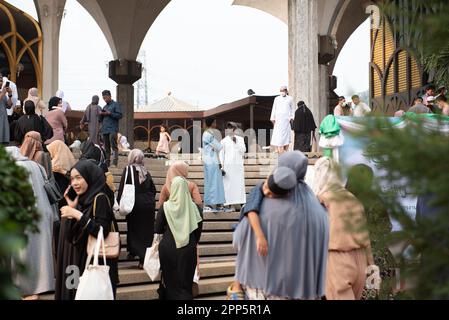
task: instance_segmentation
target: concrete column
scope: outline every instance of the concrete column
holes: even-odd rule
[[[324,117],[328,115],[329,103],[330,99],[329,82],[329,67],[325,65],[320,65],[319,68],[319,97],[318,95],[319,101],[318,116],[315,120],[317,123],[318,128],[320,124]]]
[[[48,101],[51,97],[55,95],[59,85],[59,40],[61,23],[63,16],[66,0],[34,0],[39,18],[43,36],[43,85],[41,94],[44,101]]]
[[[117,101],[121,104],[123,113],[123,117],[119,122],[119,132],[126,136],[131,146],[135,145],[134,144],[134,86],[130,84],[117,84]]]
[[[136,61],[121,59],[110,61],[109,66],[109,77],[117,83],[117,100],[121,105],[123,113],[123,117],[119,122],[119,127],[120,133],[126,136],[132,149],[134,145],[134,90],[133,83],[134,83],[141,78],[142,70],[142,64]]]
[[[321,120],[326,108],[323,102],[320,98],[322,75],[320,75],[320,66],[318,62],[319,47],[318,14],[318,2],[315,0],[289,0],[288,5],[289,47],[289,85],[290,93],[296,102],[303,100],[311,110],[318,124]]]

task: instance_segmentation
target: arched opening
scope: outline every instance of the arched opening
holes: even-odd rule
[[[8,2],[1,1],[0,4],[0,21],[5,22],[0,25],[0,64],[2,69],[2,73],[17,85],[19,100],[25,99],[29,88],[36,87],[42,92],[42,46],[43,42],[41,29],[37,21],[27,13],[20,10],[27,8],[22,5],[18,8]]]
[[[373,107],[383,113],[390,115],[394,114],[398,110],[403,110],[407,111],[425,83],[424,71],[411,51],[402,47],[398,36],[394,31],[392,25],[386,17],[382,17],[380,21],[379,27],[371,30],[371,41],[372,51],[370,69],[371,96]]]
[[[34,1],[13,0],[12,0],[4,0],[7,2],[26,13],[31,16],[31,17],[37,21],[39,21],[38,15],[37,12]]]
[[[340,47],[335,63],[330,66],[331,74],[336,75],[338,85],[331,94],[335,100],[340,94],[349,98],[354,94],[359,94],[365,101],[370,103],[371,108],[375,113],[392,115],[399,109],[407,110],[411,105],[414,98],[423,86],[425,78],[422,68],[409,49],[402,46],[400,34],[405,33],[394,29],[394,24],[381,14],[381,10],[368,1],[367,2],[351,1],[341,1],[346,4],[346,12],[342,13],[340,22],[335,21],[335,25],[330,27],[335,33]],[[407,17],[402,20],[402,29],[410,23],[407,19],[414,19]],[[330,104],[330,111],[336,105],[336,101]]]
[[[344,96],[348,98],[356,94],[360,96],[367,104],[370,98],[369,91],[369,83],[370,47],[370,19],[368,18],[355,30],[347,40],[338,55],[333,69],[333,73],[337,78],[337,86],[334,91],[337,96]]]
[[[112,54],[106,39],[98,25],[89,13],[75,0],[67,0],[65,7],[65,14],[61,24],[59,47],[59,89],[63,90],[65,94],[65,99],[70,102],[73,109],[78,110],[84,110],[89,103],[93,95],[97,95],[101,97],[101,92],[106,89],[110,90],[114,100],[116,93],[115,91],[116,83],[108,77],[108,62],[113,59]],[[104,103],[100,101],[101,106]]]
[[[240,6],[232,6],[230,0],[218,0],[214,1],[204,0],[189,1],[183,0],[173,0],[164,9],[150,28],[142,44],[138,60],[146,63],[147,80],[145,84],[145,76],[135,84],[136,88],[147,88],[149,103],[165,96],[167,92],[172,91],[176,97],[192,105],[198,105],[206,110],[228,102],[238,100],[247,95],[247,90],[251,88],[259,95],[272,95],[278,92],[278,88],[288,83],[288,28],[282,21],[262,11]]]

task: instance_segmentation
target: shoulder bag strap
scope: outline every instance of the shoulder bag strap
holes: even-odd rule
[[[49,180],[46,171],[45,173],[45,169],[42,166],[38,164],[39,169],[44,180],[44,183],[48,183]]]
[[[129,167],[131,171],[131,182],[133,186],[135,186],[134,177],[134,172],[132,164],[130,167],[129,165]]]
[[[127,165],[125,175],[124,185],[126,185],[127,184],[128,174],[129,167]]]
[[[96,205],[97,199],[100,195],[104,195],[106,197],[109,207],[111,208],[110,202],[109,199],[106,194],[102,193],[100,193],[95,197],[94,201],[93,210],[93,218],[95,218],[96,209]],[[111,230],[114,232],[116,232],[115,227],[113,221],[111,223]]]

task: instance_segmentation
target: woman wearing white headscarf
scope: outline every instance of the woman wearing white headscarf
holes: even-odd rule
[[[67,111],[71,111],[71,107],[69,103],[68,102],[64,100],[64,92],[62,90],[58,90],[55,96],[61,99],[62,99],[62,110],[65,114]]]
[[[366,228],[366,220],[363,206],[354,195],[345,189],[340,176],[338,165],[331,158],[325,157],[317,161],[315,165],[314,191],[320,201],[328,210],[330,225],[329,250],[326,280],[326,297],[330,300],[360,300],[366,283],[367,274],[367,267],[374,264],[371,249],[369,234]]]
[[[54,217],[53,210],[48,199],[44,186],[44,180],[45,170],[37,163],[22,155],[17,147],[8,147],[6,149],[14,159],[18,165],[24,168],[29,174],[29,181],[34,191],[34,195],[29,195],[36,197],[36,206],[41,217],[38,223],[39,232],[27,234],[28,238],[28,242],[26,248],[19,253],[19,257],[26,266],[29,274],[20,276],[15,279],[15,283],[19,288],[22,295],[28,297],[27,299],[38,299],[37,295],[51,291],[55,289],[54,276],[54,267],[52,251],[52,238]]]
[[[24,106],[27,101],[31,101],[34,103],[35,109],[35,113],[39,115],[43,115],[45,109],[45,105],[43,101],[40,98],[38,94],[38,89],[36,88],[32,88],[30,89],[29,89],[27,98],[24,101]]]
[[[144,155],[141,150],[135,149],[130,152],[128,159],[128,166],[124,169],[121,180],[117,200],[120,201],[124,190],[124,185],[133,183],[131,175],[134,175],[135,195],[135,203],[132,212],[127,215],[126,219],[128,227],[127,246],[129,259],[133,259],[137,256],[139,259],[139,268],[142,268],[146,252],[146,248],[151,247],[154,233],[155,209],[155,203],[156,189],[150,174],[144,165]],[[127,180],[125,182],[126,173],[128,172]]]

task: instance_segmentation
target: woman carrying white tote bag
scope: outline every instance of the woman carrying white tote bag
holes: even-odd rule
[[[75,300],[114,300],[113,290],[109,274],[109,267],[106,263],[106,260],[104,242],[103,227],[100,227],[98,234],[96,243],[94,248],[94,252],[88,252],[88,256],[84,272],[80,279],[75,298]],[[104,265],[98,265],[99,260],[100,246],[102,244],[103,252],[103,257]],[[89,265],[93,254],[94,260],[93,265]]]
[[[122,216],[126,216],[131,213],[134,207],[135,201],[135,189],[134,174],[132,166],[127,166],[126,169],[125,178],[124,183],[125,183],[119,205],[116,201],[114,207],[114,212],[117,213],[117,212]],[[128,176],[128,171],[131,170],[131,184],[127,184]]]
[[[158,251],[159,244],[162,239],[162,235],[155,234],[153,239],[153,243],[151,247],[147,248],[143,267],[146,272],[152,281],[160,280],[161,274],[159,256],[159,249]]]

